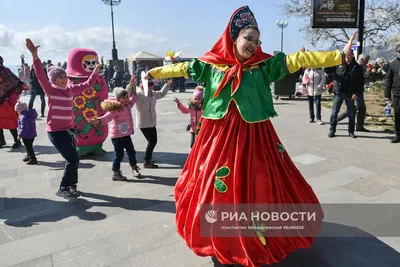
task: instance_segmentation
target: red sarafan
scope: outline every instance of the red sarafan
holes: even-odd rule
[[[214,46],[200,58],[152,69],[148,72],[148,76],[155,79],[183,77],[205,85],[202,117],[196,128],[196,140],[175,187],[176,221],[178,232],[193,252],[200,256],[211,256],[216,266],[238,264],[253,267],[279,262],[298,248],[310,248],[322,224],[323,212],[315,193],[293,163],[283,144],[279,139],[270,120],[277,115],[273,102],[270,84],[278,81],[287,75],[296,73],[300,68],[307,67],[320,68],[340,65],[350,50],[355,34],[351,37],[343,52],[338,50],[327,52],[309,52],[301,51],[286,55],[282,52],[272,56],[263,52],[261,48],[261,35],[254,15],[247,5],[234,11],[223,34]],[[255,235],[241,235],[240,231],[236,234],[227,235],[216,229],[216,213],[212,208],[208,213],[201,210],[205,205],[216,206],[221,204],[235,205],[246,204],[279,204],[283,207],[295,205],[306,206],[310,205],[316,214],[317,221],[311,225],[311,229],[303,234],[292,231],[273,236],[257,231]],[[211,233],[203,234],[205,215]]]

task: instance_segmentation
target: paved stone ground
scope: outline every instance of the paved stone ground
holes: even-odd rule
[[[9,146],[0,151],[0,266],[70,266],[106,266],[121,267],[136,266],[151,267],[162,266],[181,267],[212,266],[210,259],[195,256],[175,232],[173,187],[189,152],[190,136],[185,130],[189,118],[177,109],[173,99],[176,95],[185,103],[192,93],[181,93],[170,93],[158,103],[159,139],[155,152],[155,159],[160,162],[161,169],[155,170],[142,170],[146,180],[131,180],[127,182],[111,182],[112,143],[107,139],[104,146],[107,153],[100,157],[81,160],[79,175],[79,187],[84,193],[82,198],[69,202],[54,195],[59,185],[64,166],[63,159],[51,145],[45,132],[45,120],[38,120],[39,136],[34,143],[40,166],[27,166],[22,162],[23,150],[11,151]],[[301,172],[314,189],[322,203],[400,203],[399,145],[390,144],[386,133],[375,131],[360,134],[358,139],[347,138],[346,121],[337,128],[339,137],[332,139],[327,138],[329,125],[306,124],[308,117],[307,102],[299,100],[277,100],[276,106],[279,116],[272,121],[284,145]],[[370,236],[365,238],[335,237],[319,237],[312,249],[297,251],[273,267],[300,267],[400,266],[400,237],[379,237]],[[357,219],[360,226],[363,222],[367,227],[385,224],[392,229],[399,225],[399,205],[391,205],[391,215],[371,214],[370,218],[355,216],[354,206],[344,204],[345,218]],[[137,130],[133,138],[138,160],[142,162],[145,140],[141,132]],[[348,230],[348,226],[327,220],[323,229]],[[126,158],[121,168],[125,174],[129,174],[129,167]],[[323,109],[323,120],[328,121],[329,111]],[[384,234],[388,236],[400,236],[400,231]],[[6,131],[7,143],[12,144],[11,135]],[[372,223],[365,223],[372,219],[377,219]],[[40,106],[38,98],[35,106]]]

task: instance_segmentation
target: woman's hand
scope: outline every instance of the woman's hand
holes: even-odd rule
[[[38,47],[39,49],[40,45],[39,46],[35,46],[32,41],[28,38],[26,40],[26,46],[31,53],[33,57],[33,61],[34,60],[38,59]]]
[[[172,85],[173,81],[174,80],[168,80],[167,85],[169,87]]]

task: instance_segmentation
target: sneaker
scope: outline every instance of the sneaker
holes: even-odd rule
[[[307,122],[310,123],[315,123],[314,119],[311,119]]]
[[[349,133],[348,137],[349,136],[351,138],[357,138],[357,136],[353,133]]]
[[[0,141],[0,148],[3,148],[6,144],[7,143],[3,140],[4,141]]]
[[[38,163],[37,159],[35,158],[31,158],[25,163],[28,165],[37,165]]]
[[[155,164],[151,161],[145,161],[143,165],[144,168],[158,168],[158,165]]]
[[[332,138],[336,136],[335,133],[331,132],[328,134],[329,139],[330,138]]]
[[[24,163],[25,162],[28,162],[30,158],[28,157],[30,156],[26,156],[22,159]]]
[[[140,172],[139,173],[140,168],[138,166],[134,166],[133,168],[132,166],[132,172],[134,177],[138,178],[142,178],[142,176]]]
[[[125,181],[128,179],[124,176],[123,176],[121,171],[114,171],[112,178],[113,181]]]
[[[324,122],[320,121],[322,120],[317,120],[317,124],[322,125],[324,125]]]
[[[12,149],[17,149],[21,147],[22,145],[23,144],[19,141],[16,142],[12,145]]]
[[[77,185],[75,184],[76,185],[72,185],[70,188],[72,192],[74,192],[80,196],[81,194],[81,192],[77,190]]]
[[[69,186],[64,189],[62,189],[60,188],[56,193],[56,195],[62,197],[66,199],[70,199],[77,198],[80,196],[80,192],[76,190],[73,190],[71,186]]]

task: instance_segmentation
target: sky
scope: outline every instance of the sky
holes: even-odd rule
[[[200,57],[212,47],[223,32],[233,11],[242,6],[248,5],[255,15],[261,32],[262,50],[271,54],[275,51],[280,51],[281,43],[281,30],[276,24],[276,20],[288,20],[288,26],[284,30],[284,53],[296,52],[304,45],[307,50],[316,50],[298,33],[299,23],[293,18],[286,17],[277,5],[285,0],[153,0],[149,1],[123,0],[119,6],[114,7],[115,36],[119,59],[123,59],[142,50],[165,58],[165,51],[183,51],[189,56]],[[29,37],[36,45],[40,45],[39,56],[43,60],[51,59],[53,62],[66,61],[69,50],[76,47],[92,48],[106,59],[111,59],[112,39],[110,6],[103,4],[102,0],[35,0],[13,0],[1,2],[2,9],[0,23],[0,54],[4,59],[6,65],[20,65],[20,55],[24,53],[26,62],[31,62],[30,54],[25,45],[25,38]]]

